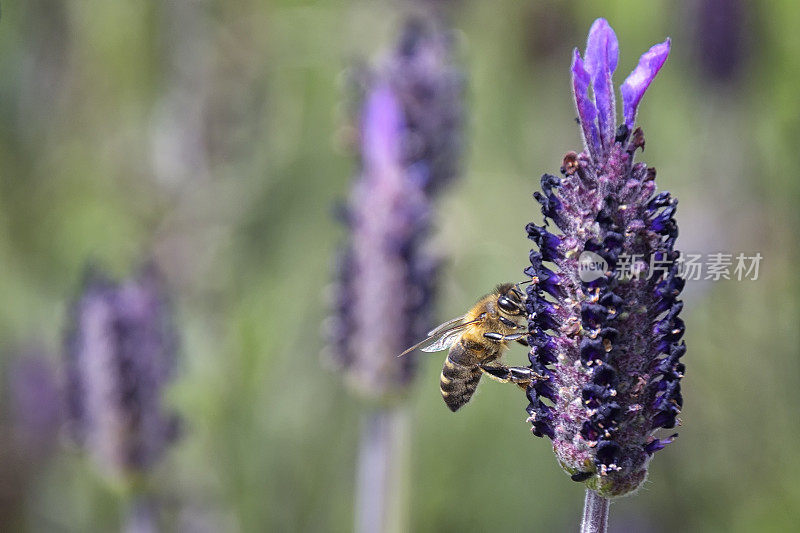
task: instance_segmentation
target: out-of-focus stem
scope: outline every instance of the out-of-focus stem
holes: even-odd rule
[[[401,408],[387,408],[366,414],[363,421],[357,478],[357,495],[355,513],[355,532],[360,533],[398,533],[406,529],[405,523],[408,488],[408,447],[409,421],[407,411]]]
[[[145,494],[134,494],[131,498],[129,505],[128,514],[122,530],[125,533],[156,533],[159,531],[155,501],[149,496]]]
[[[592,490],[587,489],[585,498],[583,516],[580,531],[582,533],[605,533],[607,529],[608,514],[610,502],[608,499],[602,497]]]

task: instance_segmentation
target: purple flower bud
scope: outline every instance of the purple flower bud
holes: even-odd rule
[[[586,70],[583,61],[577,48],[574,50],[572,68],[573,90],[580,122],[582,127],[584,142],[587,148],[598,158],[602,149],[602,144],[596,122],[597,114],[597,109],[595,105],[589,98],[588,92],[591,81],[590,75]]]
[[[104,471],[113,476],[120,476],[132,471],[144,471],[154,464],[177,434],[178,419],[174,414],[168,413],[162,403],[162,392],[173,376],[176,352],[176,336],[170,321],[168,305],[158,276],[153,268],[149,268],[136,278],[117,285],[94,272],[87,274],[81,295],[70,311],[71,325],[66,344],[66,361],[68,380],[67,398],[72,432]]]
[[[349,227],[349,240],[339,260],[334,296],[335,313],[329,320],[327,333],[334,360],[344,369],[351,383],[360,392],[380,396],[402,391],[413,376],[414,355],[396,358],[400,352],[425,334],[430,325],[431,306],[438,260],[424,251],[422,245],[431,223],[431,204],[434,194],[456,176],[460,146],[462,75],[450,63],[450,37],[443,32],[416,19],[408,24],[397,49],[382,69],[374,75],[367,89],[361,113],[361,173],[354,182],[344,217]]]
[[[527,290],[531,368],[548,379],[532,383],[527,392],[533,434],[550,438],[559,461],[574,481],[580,481],[606,498],[634,491],[645,479],[649,458],[676,437],[657,439],[651,434],[658,429],[675,427],[682,403],[679,383],[685,369],[680,360],[686,350],[681,338],[685,328],[679,316],[683,304],[677,299],[684,281],[678,276],[674,243],[678,231],[674,218],[676,202],[667,192],[656,193],[653,170],[633,161],[636,150],[645,144],[640,128],[632,132],[637,105],[669,53],[669,40],[650,49],[621,88],[625,123],[616,128],[611,76],[617,64],[617,38],[605,20],[599,19],[591,28],[584,63],[576,50],[572,66],[573,88],[586,146],[582,154],[569,153],[564,159],[561,178],[544,175],[541,193],[535,194],[545,216],[545,227],[528,224],[527,233],[536,245],[525,273],[535,280]],[[628,267],[635,258],[643,270],[637,274]],[[594,102],[587,96],[590,83],[594,92]],[[587,261],[599,268],[592,270],[584,269]],[[551,221],[557,230],[546,227]]]
[[[601,141],[604,150],[608,150],[614,141],[614,132],[616,119],[615,112],[615,101],[613,91],[612,76],[617,66],[619,49],[616,35],[605,19],[597,19],[592,26],[589,33],[586,49],[586,69],[590,76],[594,95]]]
[[[641,57],[637,66],[620,87],[623,103],[623,112],[625,123],[629,130],[633,129],[638,106],[645,92],[665,62],[669,54],[671,42],[668,37],[664,42],[653,46]]]

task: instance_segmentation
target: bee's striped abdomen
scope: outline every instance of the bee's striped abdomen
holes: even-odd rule
[[[452,348],[445,362],[440,379],[440,387],[443,399],[453,413],[470,400],[477,387],[481,377],[481,372],[476,365],[464,365],[465,359],[471,359],[460,343]]]

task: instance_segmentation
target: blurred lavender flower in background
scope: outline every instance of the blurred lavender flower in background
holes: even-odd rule
[[[335,308],[327,329],[334,360],[343,368],[354,388],[369,395],[384,396],[402,391],[413,377],[414,357],[396,358],[397,354],[424,334],[430,325],[438,259],[423,249],[431,224],[433,196],[456,176],[461,145],[461,111],[462,75],[450,62],[451,36],[426,20],[415,19],[407,24],[399,45],[383,67],[369,79],[360,119],[361,172],[354,184],[344,215],[349,231],[348,243],[339,260],[334,296]]]
[[[118,284],[93,271],[86,276],[82,292],[70,312],[71,323],[66,344],[67,397],[71,431],[105,473],[113,478],[124,478],[127,474],[143,473],[153,466],[177,435],[178,416],[168,412],[162,402],[164,389],[174,376],[177,342],[161,280],[153,267],[147,267],[137,277]]]
[[[638,104],[670,52],[670,39],[654,46],[641,57],[638,65],[621,86],[624,122],[617,129],[612,76],[617,64],[618,44],[614,32],[604,19],[597,19],[590,30],[584,59],[576,49],[572,66],[574,94],[586,147],[582,154],[568,153],[560,177],[542,176],[542,193],[535,193],[547,221],[552,221],[563,234],[558,235],[532,223],[526,230],[539,249],[531,251],[527,272],[535,281],[528,290],[529,335],[531,368],[549,378],[532,384],[528,391],[530,420],[534,434],[551,438],[559,462],[575,481],[581,481],[605,499],[634,491],[645,480],[649,458],[674,438],[658,439],[651,434],[659,428],[674,428],[682,403],[679,382],[684,370],[682,362],[684,324],[678,316],[683,306],[677,298],[685,282],[678,276],[678,252],[673,249],[678,230],[673,217],[677,203],[667,192],[655,193],[655,170],[633,160],[636,149],[645,147],[641,129],[633,130]],[[596,276],[584,275],[583,262],[594,257],[606,265]],[[588,97],[591,84],[594,100]],[[544,263],[555,264],[553,271]]]
[[[414,376],[415,357],[396,357],[430,328],[439,259],[423,247],[431,225],[433,196],[457,175],[461,143],[461,115],[462,73],[451,64],[451,36],[429,17],[409,20],[397,48],[382,68],[368,77],[360,119],[361,172],[355,181],[343,215],[349,230],[349,239],[339,259],[334,290],[334,314],[328,321],[327,332],[332,359],[342,368],[352,389],[368,397],[385,400],[401,396]],[[399,405],[369,413],[363,423],[358,467],[355,530],[361,532],[404,530],[407,468],[404,462],[408,452],[407,416]]]

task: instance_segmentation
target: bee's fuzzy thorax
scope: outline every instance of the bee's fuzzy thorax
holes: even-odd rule
[[[677,203],[667,192],[656,193],[655,172],[643,163],[634,163],[634,153],[645,144],[641,129],[634,129],[637,104],[669,54],[670,40],[652,47],[621,87],[624,123],[617,128],[611,76],[617,65],[618,46],[615,34],[606,21],[600,18],[591,28],[584,59],[576,49],[572,66],[574,94],[586,148],[581,154],[569,153],[564,159],[560,177],[545,174],[541,180],[542,192],[534,193],[545,217],[545,226],[527,225],[528,236],[536,245],[525,273],[537,281],[527,288],[531,369],[549,379],[534,382],[528,390],[528,411],[534,435],[550,437],[560,463],[569,474],[607,498],[633,492],[643,482],[650,457],[675,437],[660,439],[651,436],[657,428],[674,428],[682,403],[679,382],[685,368],[679,360],[685,351],[679,294],[684,284],[677,271],[678,252],[673,249],[678,229],[673,217]],[[601,257],[607,268],[595,278],[582,277],[579,260],[586,251]],[[626,257],[639,259],[639,279],[625,279],[618,269]],[[589,97],[590,84],[594,98]]]

